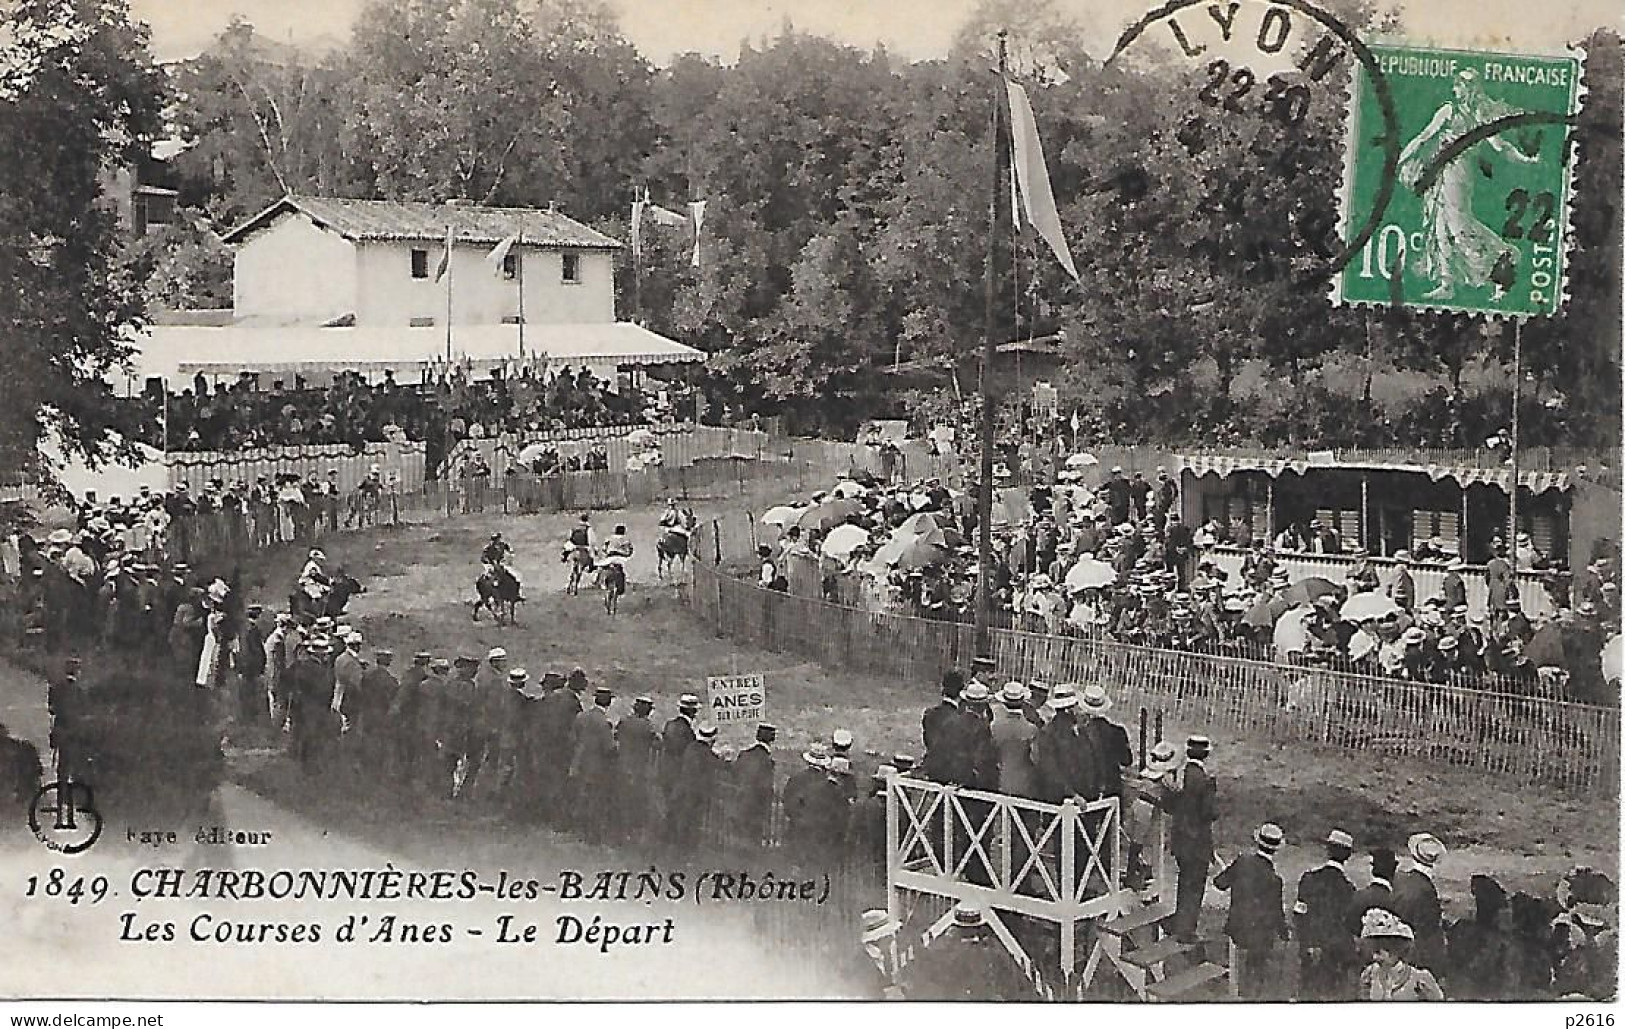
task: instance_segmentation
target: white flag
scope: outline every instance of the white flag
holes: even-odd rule
[[[1061,224],[1033,111],[1024,88],[1015,82],[1007,82],[1016,171],[1028,221],[1051,248],[1064,269],[1076,280],[1078,276]]]
[[[632,249],[635,256],[641,254],[641,243],[640,228],[642,216],[645,205],[645,200],[635,198],[632,209],[630,233]]]
[[[511,249],[518,243],[520,234],[516,233],[500,242],[488,253],[486,260],[495,276],[501,278],[504,274],[504,265]]]
[[[688,204],[692,216],[694,235],[694,246],[691,264],[693,268],[700,268],[702,263],[701,256],[701,244],[703,220],[707,201],[698,201]]]

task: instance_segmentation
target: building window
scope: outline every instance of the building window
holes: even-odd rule
[[[511,280],[515,279],[519,272],[519,266],[520,254],[511,252],[504,256],[502,266],[502,275],[504,279]]]
[[[426,249],[412,249],[410,253],[411,267],[411,275],[413,279],[427,279],[429,275],[428,261],[429,255]]]
[[[562,282],[569,284],[580,284],[580,255],[566,252],[562,256]]]

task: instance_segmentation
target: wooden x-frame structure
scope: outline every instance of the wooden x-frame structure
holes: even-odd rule
[[[1119,801],[1115,798],[1055,805],[1002,794],[972,790],[895,775],[888,782],[888,907],[893,922],[903,921],[905,895],[911,893],[980,905],[986,914],[988,925],[1042,994],[1053,994],[1031,959],[1006,926],[1003,918],[1011,913],[1055,924],[1059,937],[1059,965],[1072,991],[1089,986],[1087,981],[1073,982],[1078,970],[1077,933],[1081,922],[1117,917],[1127,902],[1120,885],[1123,862]],[[952,907],[923,932],[927,944],[951,924]],[[1089,961],[1086,978],[1092,978],[1101,954]]]

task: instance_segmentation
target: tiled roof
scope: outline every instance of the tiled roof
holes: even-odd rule
[[[289,195],[223,236],[226,243],[240,243],[290,210],[301,212],[319,225],[352,240],[443,241],[449,224],[456,240],[472,244],[493,245],[521,230],[524,245],[567,247],[585,249],[618,249],[621,243],[557,212],[539,209],[486,207],[473,205],[342,199]]]

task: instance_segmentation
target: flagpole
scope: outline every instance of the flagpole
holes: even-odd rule
[[[521,361],[525,359],[526,354],[525,339],[525,312],[524,303],[525,297],[523,271],[525,263],[523,259],[523,233],[521,228],[517,238],[515,253],[516,277],[518,285],[518,354]]]
[[[990,221],[986,252],[984,295],[984,332],[980,389],[981,404],[980,479],[978,494],[978,570],[974,630],[975,656],[984,657],[990,654],[990,625],[992,602],[992,546],[991,527],[993,484],[994,413],[991,381],[995,358],[994,325],[996,248],[999,236],[999,194],[1004,187],[1003,176],[1004,170],[1000,110],[1005,101],[1006,49],[1007,33],[1002,29],[998,34],[998,83],[993,111],[994,176],[990,205]]]
[[[445,258],[446,262],[446,337],[445,341],[446,357],[448,364],[452,361],[452,285],[453,281],[452,256],[452,227],[448,221]]]
[[[634,196],[632,234],[635,241],[633,248],[634,266],[634,317],[637,324],[643,324],[643,312],[641,302],[641,236],[640,232],[641,210],[638,205],[637,191],[635,187]],[[645,198],[648,193],[645,188]]]

